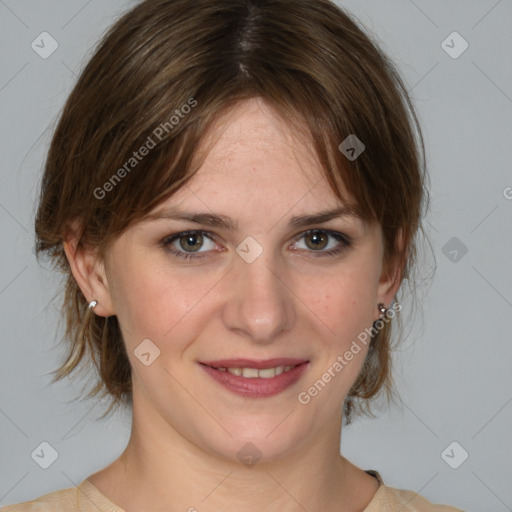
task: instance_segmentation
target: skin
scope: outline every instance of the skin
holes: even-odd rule
[[[383,260],[382,228],[348,216],[301,228],[291,228],[287,222],[292,216],[315,213],[341,205],[326,181],[308,141],[291,130],[262,100],[253,98],[232,109],[215,126],[205,162],[191,181],[154,211],[173,206],[188,211],[222,214],[238,222],[238,231],[170,219],[149,220],[132,226],[114,242],[104,261],[96,260],[93,251],[77,250],[73,237],[63,244],[74,275],[87,300],[96,299],[95,315],[118,317],[132,368],[133,392],[133,423],[131,436],[123,454],[109,466],[88,477],[97,488],[127,512],[140,510],[257,511],[363,511],[378,489],[377,481],[339,454],[343,401],[360,371],[368,349],[364,347],[308,405],[299,404],[297,396],[313,384],[349,348],[353,340],[379,317],[378,302],[389,306],[399,286],[398,269]],[[246,399],[224,388],[203,371],[197,362],[234,357],[257,359],[298,356],[311,362],[300,381],[277,396]],[[198,259],[182,259],[165,250],[161,241],[170,235],[199,228],[211,233],[213,241],[204,236]],[[324,252],[341,245],[334,237],[321,238],[320,249],[315,249],[311,235],[297,236],[309,229],[327,229],[348,235],[353,243],[334,256]],[[248,235],[262,246],[264,252],[250,264],[234,251]],[[160,355],[147,367],[133,354],[143,339],[150,339],[160,350]],[[252,468],[241,463],[236,453],[248,442],[252,442],[263,456]],[[172,242],[173,249],[186,253],[186,240]]]

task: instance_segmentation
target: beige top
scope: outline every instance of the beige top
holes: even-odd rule
[[[77,487],[69,488],[43,495],[35,500],[0,508],[0,512],[69,512],[73,511],[80,512],[126,512],[111,501],[85,478]],[[433,504],[413,491],[401,490],[386,486],[378,472],[371,470],[366,471],[379,480],[379,488],[371,501],[363,512],[464,512],[454,507]]]

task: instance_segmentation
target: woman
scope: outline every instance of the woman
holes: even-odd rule
[[[412,492],[387,487],[377,471],[360,469],[338,453],[341,428],[379,396],[392,397],[390,366],[391,325],[398,320],[401,305],[395,299],[404,278],[411,278],[426,196],[421,133],[404,86],[390,61],[347,15],[327,0],[146,0],[115,23],[82,74],[64,108],[48,154],[36,222],[38,252],[49,252],[67,276],[65,306],[69,355],[55,379],[68,375],[80,364],[92,360],[101,378],[89,394],[111,397],[110,411],[122,404],[134,407],[131,440],[118,460],[83,480],[78,487],[57,491],[33,501],[4,508],[5,512],[39,510],[198,510],[448,511],[458,509],[435,505]]]

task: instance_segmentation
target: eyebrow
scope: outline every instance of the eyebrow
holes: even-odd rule
[[[167,208],[145,216],[144,221],[163,219],[178,220],[184,220],[199,224],[206,225],[211,227],[222,228],[232,232],[238,230],[238,223],[232,219],[226,216],[207,213],[186,212],[173,208]],[[343,206],[334,209],[324,210],[317,213],[292,217],[289,221],[288,225],[293,228],[302,227],[314,224],[322,224],[336,218],[348,217],[352,217],[360,219],[354,208]]]

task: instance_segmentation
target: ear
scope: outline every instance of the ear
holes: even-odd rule
[[[379,280],[378,289],[378,299],[379,303],[383,303],[385,307],[389,307],[390,303],[396,295],[401,284],[403,276],[404,265],[407,259],[403,254],[403,229],[400,229],[397,235],[396,246],[397,244],[397,250],[394,256],[389,255],[387,261],[384,261],[382,267],[382,272]]]
[[[76,233],[78,233],[78,222],[74,221],[71,225],[71,230],[72,234],[63,242],[63,247],[73,275],[77,283],[88,302],[95,300],[99,303],[94,308],[94,313],[100,316],[111,316],[115,314],[111,298],[104,262],[98,258],[95,250],[78,245],[78,241]]]

